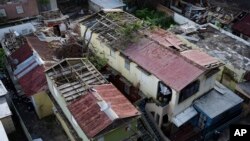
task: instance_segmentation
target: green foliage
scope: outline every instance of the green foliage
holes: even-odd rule
[[[162,12],[157,11],[148,9],[149,8],[144,8],[146,9],[137,10],[135,13],[136,16],[141,19],[147,22],[149,25],[154,26],[158,26],[165,29],[168,29],[170,26],[175,24],[174,20],[170,17],[166,16],[166,14]]]
[[[4,55],[5,57],[4,51],[1,47],[0,49],[0,67],[1,69],[4,68]]]
[[[134,38],[133,33],[134,33],[139,30],[142,26],[143,23],[140,21],[133,23],[127,23],[129,24],[125,23],[123,27],[123,28],[120,29],[120,33],[127,39],[130,40]]]
[[[89,58],[88,56],[89,61],[99,70],[103,69],[107,64],[107,60],[108,61],[106,58],[100,57],[94,54],[92,54]]]

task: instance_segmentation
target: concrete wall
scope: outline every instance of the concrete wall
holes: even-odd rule
[[[89,141],[88,137],[86,136],[78,124],[75,124],[74,119],[74,118],[70,112],[67,107],[67,105],[64,98],[63,98],[59,92],[59,91],[54,84],[46,74],[46,78],[48,83],[49,89],[52,95],[57,103],[61,108],[61,109],[68,120],[77,133],[79,137],[81,137],[83,141]]]
[[[52,110],[53,104],[49,97],[47,93],[43,91],[44,92],[40,92],[31,96],[32,102],[34,106],[35,110],[37,114],[40,119],[47,116],[51,115],[53,112]]]

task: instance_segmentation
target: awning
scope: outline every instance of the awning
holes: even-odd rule
[[[195,110],[193,106],[190,107],[186,109],[182,112],[174,117],[172,120],[173,123],[178,127],[179,127],[185,123],[196,115],[197,115],[197,111]]]

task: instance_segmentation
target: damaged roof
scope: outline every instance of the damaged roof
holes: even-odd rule
[[[89,138],[93,138],[98,134],[104,131],[104,129],[111,129],[107,131],[109,131],[114,128],[113,123],[115,126],[114,122],[127,118],[134,117],[140,114],[136,108],[126,99],[118,89],[113,86],[113,84],[109,84],[106,80],[87,59],[81,58],[67,58],[52,67],[46,71],[47,76],[55,83],[60,94],[65,100],[68,105],[67,107],[73,116],[76,122],[86,134]]]
[[[76,100],[71,102],[68,107],[70,111],[79,125],[87,135],[88,137],[92,138],[114,122],[119,119],[122,119],[136,116],[140,115],[139,111],[121,94],[121,92],[111,84],[103,84],[101,85],[97,85],[92,87],[93,91],[90,90],[90,91],[80,97]]]
[[[49,77],[57,84],[58,89],[61,93],[64,98],[65,98],[66,102],[69,102],[75,99],[83,94],[89,87],[89,85],[98,85],[107,83],[106,79],[102,76],[98,70],[86,59],[78,58],[72,59],[74,58],[68,58],[63,60],[59,63],[53,66],[49,69],[46,72]]]
[[[213,67],[218,67],[221,63],[216,59],[198,50],[189,50],[174,34],[159,29],[157,32],[154,31],[149,34],[148,38],[144,38],[135,43],[128,47],[123,51],[124,55],[126,56],[141,67],[147,71],[155,75],[159,79],[172,88],[178,91],[182,90],[186,86],[195,80],[208,69],[212,69],[212,65],[212,64],[216,64]],[[201,60],[195,60],[199,58]]]
[[[205,26],[201,28],[203,29],[196,29],[196,31],[191,33],[187,36],[197,39],[197,41],[192,40],[188,40],[191,42],[197,46],[195,47],[197,47],[205,51],[210,55],[221,60],[224,64],[230,64],[235,68],[248,71],[250,70],[250,46],[237,39],[231,37],[225,33],[223,33],[210,25]],[[182,26],[176,27],[177,28],[175,29],[170,29],[175,32],[179,32],[179,31],[175,31],[176,29],[179,30],[182,32],[181,34],[185,34],[185,32],[183,32],[183,30]]]
[[[145,38],[143,39],[142,39],[137,43],[133,45],[128,47],[125,49],[124,54],[130,59],[137,64],[147,71],[153,74],[158,78],[168,85],[172,88],[178,91],[182,90],[183,88],[196,79],[203,73],[206,71],[200,67],[198,67],[191,63],[187,61],[182,57],[180,55],[176,54],[169,50],[150,40],[150,39]]]
[[[151,30],[147,28],[147,25],[142,24],[138,31],[134,33],[138,39],[130,43],[126,42],[128,44],[121,44],[117,43],[122,36],[118,29],[125,28],[125,25],[141,23],[141,20],[123,11],[111,10],[107,11],[103,10],[104,11],[99,12],[84,20],[83,20],[82,24],[89,28],[94,32],[98,34],[98,38],[101,42],[105,42],[109,46],[117,49],[124,55],[144,69],[146,71],[154,75],[172,88],[178,91],[182,90],[186,86],[195,80],[208,69],[213,69],[209,66],[218,67],[222,64],[218,60],[204,53],[201,53],[197,51],[191,51],[194,53],[185,53],[181,54],[181,52],[191,49],[191,47],[189,47],[185,44],[176,36],[174,34],[159,28]],[[202,61],[197,61],[194,59],[204,57]],[[200,54],[195,55],[195,52]]]

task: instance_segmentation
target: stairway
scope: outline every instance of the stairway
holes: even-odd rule
[[[143,99],[138,103],[138,107],[139,107],[142,114],[141,117],[142,121],[142,125],[143,123],[144,125],[153,136],[155,141],[163,141],[163,140],[159,132],[158,131],[156,126],[150,118],[147,113],[145,109],[146,101],[147,100]]]

